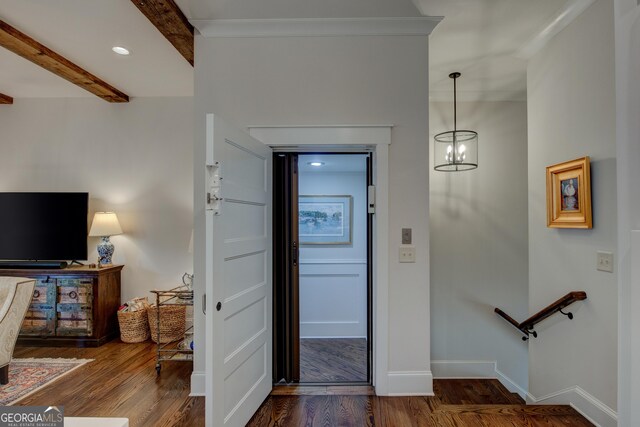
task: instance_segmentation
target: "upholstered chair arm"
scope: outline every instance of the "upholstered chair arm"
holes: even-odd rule
[[[10,362],[19,332],[26,313],[31,301],[35,285],[35,279],[15,278],[0,277],[0,290],[0,295],[5,295],[5,300],[13,295],[13,297],[0,322],[0,367],[6,366]],[[0,301],[0,308],[4,308],[6,301]]]

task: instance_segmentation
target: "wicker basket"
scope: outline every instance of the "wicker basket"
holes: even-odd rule
[[[169,343],[183,338],[185,330],[186,316],[186,306],[182,305],[161,305],[160,310],[160,343]],[[158,344],[158,332],[157,321],[158,311],[156,306],[151,306],[147,312],[151,335],[151,339]]]
[[[135,311],[130,312],[118,311],[117,314],[120,330],[121,340],[126,343],[136,343],[145,341],[150,338],[150,333],[149,324],[147,316],[147,309]]]

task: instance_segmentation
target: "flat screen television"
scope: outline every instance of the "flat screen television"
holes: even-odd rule
[[[56,192],[45,193],[41,192],[24,193],[0,192],[0,260],[49,261],[76,260],[87,260],[88,193]]]

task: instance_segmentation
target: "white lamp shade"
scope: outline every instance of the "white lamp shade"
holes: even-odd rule
[[[122,230],[116,215],[114,212],[96,212],[94,216],[92,225],[88,236],[100,236],[100,237],[117,235],[122,234]]]
[[[193,253],[194,249],[194,232],[192,228],[191,237],[190,235],[190,240],[188,248],[188,253]]]

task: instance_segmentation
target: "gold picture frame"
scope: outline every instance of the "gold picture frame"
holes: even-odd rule
[[[592,220],[590,162],[590,158],[584,157],[546,167],[547,228],[568,228],[589,229],[593,227]]]

